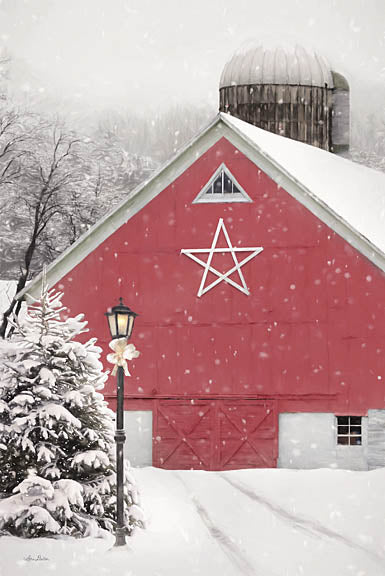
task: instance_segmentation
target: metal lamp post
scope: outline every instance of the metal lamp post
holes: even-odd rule
[[[121,546],[126,544],[124,521],[124,460],[123,453],[126,436],[124,430],[124,413],[123,409],[124,397],[124,368],[121,366],[117,366],[117,409],[115,438],[116,446],[117,474],[117,513],[116,536],[115,546]],[[113,307],[106,312],[109,327],[112,339],[124,339],[127,341],[131,336],[135,319],[137,314],[124,305],[121,297],[119,305]]]

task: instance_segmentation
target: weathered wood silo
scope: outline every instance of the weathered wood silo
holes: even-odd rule
[[[236,52],[224,67],[220,82],[220,110],[269,131],[328,150],[341,153],[349,150],[349,85],[343,76],[332,71],[328,63],[323,57],[300,46],[289,49],[277,48],[269,49],[249,43]]]

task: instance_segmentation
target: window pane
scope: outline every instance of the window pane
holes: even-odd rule
[[[349,432],[349,427],[347,426],[338,426],[338,434],[345,435],[347,435]]]
[[[360,445],[362,444],[362,440],[361,436],[351,436],[350,439],[350,445]]]
[[[227,202],[234,202],[251,201],[251,200],[244,191],[234,184],[235,180],[223,164],[218,168],[216,173],[211,178],[207,184],[203,188],[195,199],[193,203],[200,202]]]
[[[349,437],[347,436],[339,436],[337,440],[338,440],[338,444],[344,445],[348,445],[349,443]]]
[[[337,419],[338,425],[348,425],[349,421],[349,417],[347,416],[337,416]]]
[[[361,425],[361,417],[359,416],[351,416],[350,419],[350,424],[353,425]]]
[[[214,194],[222,194],[222,175],[220,174],[214,183]]]
[[[230,178],[225,174],[224,175],[224,193],[227,194],[232,193],[232,182]]]
[[[350,429],[350,434],[353,435],[361,435],[361,426],[351,426]]]
[[[127,439],[124,445],[124,455],[130,462],[133,467],[152,466],[152,411],[148,410],[142,410],[138,411],[124,411],[124,428],[126,433]]]

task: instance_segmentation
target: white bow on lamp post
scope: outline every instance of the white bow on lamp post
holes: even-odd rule
[[[127,360],[130,361],[139,357],[140,353],[135,347],[134,344],[130,343],[128,345],[126,338],[118,338],[120,339],[115,339],[110,342],[109,346],[114,352],[107,355],[107,361],[112,364],[114,364],[114,367],[112,371],[112,375],[115,376],[117,372],[118,366],[123,367],[124,373],[127,376],[131,376],[128,367]]]

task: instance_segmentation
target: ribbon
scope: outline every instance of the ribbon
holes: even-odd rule
[[[132,360],[139,357],[140,353],[131,342],[129,345],[124,337],[119,339],[115,339],[110,342],[109,346],[114,352],[107,355],[107,361],[115,365],[111,375],[116,375],[118,366],[124,367],[123,368],[126,376],[131,376],[131,375],[128,369],[127,360]]]

